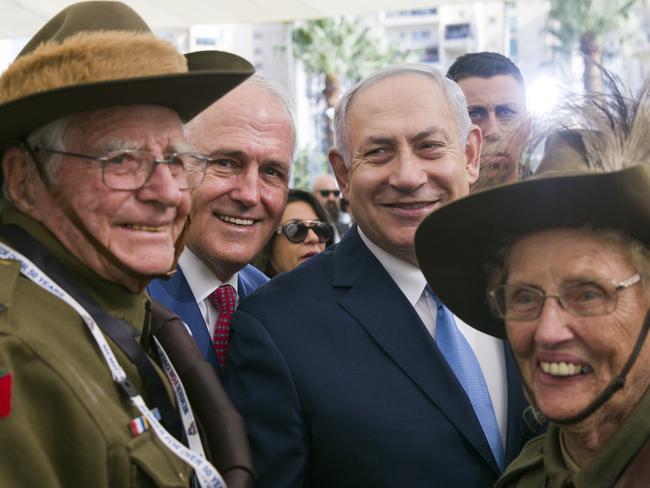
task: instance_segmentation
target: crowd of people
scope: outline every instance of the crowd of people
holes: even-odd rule
[[[514,63],[500,54],[483,52],[461,55],[445,73],[424,64],[389,65],[371,74],[341,95],[334,113],[334,144],[328,155],[332,173],[316,176],[310,189],[289,188],[297,135],[292,98],[284,88],[257,75],[248,61],[226,52],[206,51],[185,54],[155,36],[135,11],[118,1],[89,1],[68,6],[45,24],[0,77],[0,156],[0,404],[0,486],[348,487],[515,486],[519,487],[646,486],[650,483],[650,351],[645,344],[650,318],[650,89],[629,97],[612,81],[610,91],[573,103],[545,139],[544,155],[534,175],[524,153],[536,136],[526,110],[524,79]]]

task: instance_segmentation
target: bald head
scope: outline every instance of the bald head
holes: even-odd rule
[[[313,193],[329,214],[332,221],[335,222],[338,220],[340,209],[340,193],[337,182],[334,176],[329,174],[322,174],[315,179],[313,187]]]
[[[215,123],[219,123],[225,119],[229,120],[234,116],[238,116],[244,125],[247,118],[254,118],[264,121],[281,121],[290,125],[292,153],[295,147],[295,124],[293,116],[294,104],[292,97],[282,86],[258,76],[253,76],[220,99],[185,125],[188,140],[199,150],[209,154],[210,141],[214,136]]]

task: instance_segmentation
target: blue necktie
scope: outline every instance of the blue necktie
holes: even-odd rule
[[[489,393],[480,365],[472,349],[456,325],[452,314],[442,303],[436,295],[432,293],[437,305],[437,311],[435,341],[468,396],[497,463],[502,472],[504,468],[504,450],[498,425]]]

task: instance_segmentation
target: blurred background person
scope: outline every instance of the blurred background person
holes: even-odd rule
[[[521,175],[520,160],[528,135],[525,85],[520,69],[508,58],[495,52],[476,52],[460,56],[449,68],[447,76],[457,82],[465,96],[471,121],[480,127],[483,135],[484,143],[481,153],[481,162],[479,178],[471,187],[472,191],[504,183],[517,181]]]
[[[332,226],[328,222],[328,215],[315,197],[309,192],[298,189],[290,189],[288,197],[288,203],[276,233],[272,237],[254,261],[253,264],[270,277],[291,270],[309,258],[321,252],[334,242],[334,234]]]
[[[315,179],[313,187],[313,193],[326,211],[329,217],[328,221],[333,225],[335,233],[334,238],[334,242],[338,242],[351,226],[351,222],[347,214],[345,217],[341,211],[341,192],[339,188],[335,177],[330,174],[322,174]]]

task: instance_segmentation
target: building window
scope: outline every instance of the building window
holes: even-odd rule
[[[470,37],[470,27],[469,23],[464,23],[460,24],[451,24],[445,26],[445,39],[451,40],[456,39],[465,39]]]
[[[511,38],[509,42],[509,57],[512,58],[516,58],[518,55],[518,43],[516,38]]]
[[[429,47],[424,49],[423,55],[422,62],[429,63],[438,63],[439,61],[439,51],[437,46],[433,46],[435,47]]]
[[[387,17],[391,18],[392,17],[401,17],[424,16],[437,15],[437,8],[433,8],[428,8],[408,10],[390,11],[387,13]]]
[[[517,17],[515,16],[508,16],[508,24],[509,30],[512,34],[513,33],[517,31]]]
[[[412,31],[411,34],[411,38],[414,40],[419,40],[428,39],[430,36],[430,31],[428,30],[423,30],[419,31]]]
[[[210,46],[214,47],[217,43],[215,38],[200,37],[196,37],[195,44],[198,46]]]

